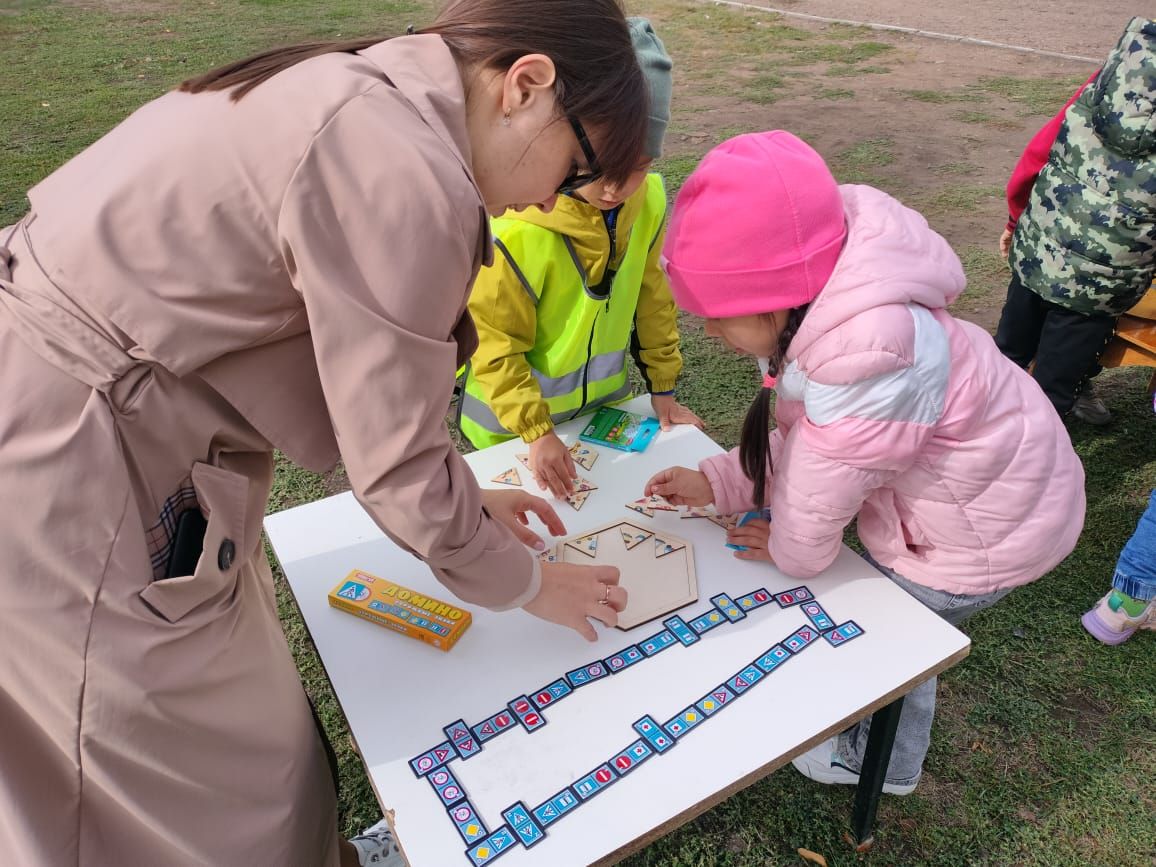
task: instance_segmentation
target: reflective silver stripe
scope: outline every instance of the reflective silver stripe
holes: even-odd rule
[[[539,299],[521,270],[516,261],[502,241],[498,237],[494,237],[494,245],[501,251],[514,272],[519,281],[535,306],[539,304]]]
[[[587,274],[583,267],[570,238],[564,235],[563,240],[565,246],[580,277],[584,289],[587,289]]]
[[[580,277],[584,292],[591,299],[601,302],[606,301],[608,296],[603,296],[592,293],[589,288],[587,272],[583,267],[571,240],[568,236],[563,236],[563,241],[568,251],[574,265]]]
[[[532,372],[539,385],[542,395],[547,399],[566,395],[581,387],[583,379],[583,367],[558,377],[549,377],[532,368]],[[593,383],[619,374],[624,370],[626,359],[626,350],[620,350],[594,356],[590,361],[588,367],[588,382]]]
[[[462,414],[475,424],[492,434],[511,436],[512,432],[503,427],[487,403],[464,391],[461,397]],[[628,380],[621,387],[610,394],[589,403],[581,409],[587,410],[624,399],[631,395],[631,386]],[[569,409],[550,414],[552,421],[556,423],[566,422],[581,410]]]
[[[502,426],[495,415],[487,404],[464,390],[460,397],[460,404],[463,416],[490,433],[508,436],[512,433]]]

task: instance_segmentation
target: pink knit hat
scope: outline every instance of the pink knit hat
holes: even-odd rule
[[[819,154],[791,133],[779,130],[738,136],[719,145],[707,154],[687,180],[677,198],[663,250],[664,265],[678,307],[706,318],[725,318],[790,309],[813,301],[831,276],[846,236],[843,204],[836,182]]]

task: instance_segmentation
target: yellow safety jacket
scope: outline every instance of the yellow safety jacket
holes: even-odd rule
[[[459,409],[460,429],[479,449],[518,436],[531,443],[557,423],[631,396],[625,359],[630,350],[651,392],[672,391],[681,368],[676,308],[659,261],[665,224],[666,196],[661,176],[652,173],[634,194],[623,203],[612,223],[600,210],[576,198],[562,196],[549,214],[533,209],[507,213],[492,223],[496,249],[493,265],[481,270],[468,303],[479,332],[480,346],[466,368]]]

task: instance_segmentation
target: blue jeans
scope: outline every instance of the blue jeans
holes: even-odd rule
[[[886,777],[886,782],[899,785],[910,785],[918,781],[929,745],[935,706],[937,677],[933,677],[917,686],[905,696]],[[979,595],[953,594],[917,584],[876,562],[868,554],[864,558],[905,591],[949,623],[957,627],[974,614],[1002,599],[1011,589],[1006,589]],[[861,769],[870,727],[870,717],[840,734],[837,741],[837,757],[840,763],[857,774]]]
[[[1112,583],[1114,588],[1138,601],[1148,601],[1156,597],[1156,489],[1151,494],[1147,509],[1142,515],[1132,536],[1125,545],[1119,557]]]

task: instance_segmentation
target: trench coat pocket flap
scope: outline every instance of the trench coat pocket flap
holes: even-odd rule
[[[252,552],[254,540],[247,538],[247,515],[250,481],[246,476],[204,463],[198,463],[193,466],[191,480],[207,524],[203,548],[194,574],[155,581],[140,592],[140,598],[151,608],[171,623],[175,623],[199,606],[219,595],[233,584],[239,569]]]

